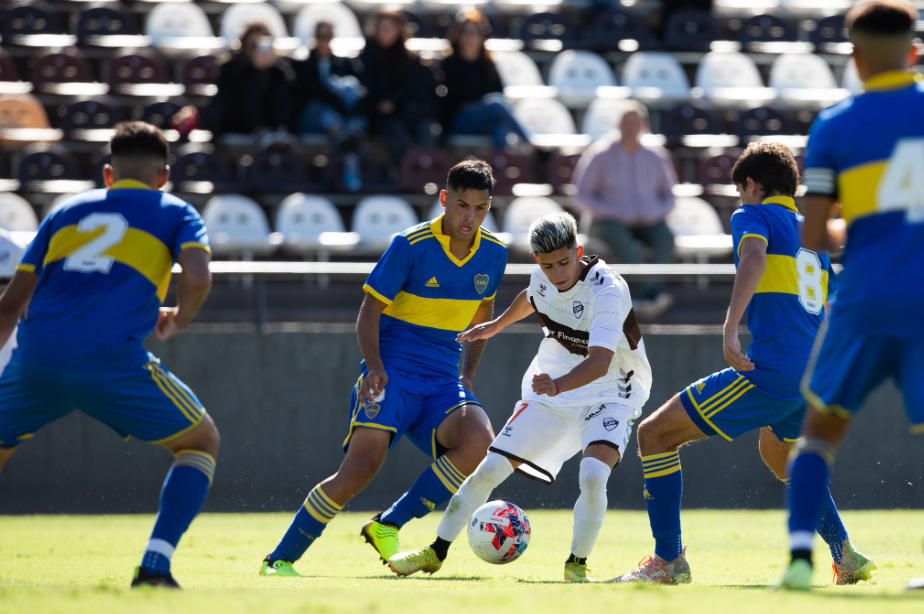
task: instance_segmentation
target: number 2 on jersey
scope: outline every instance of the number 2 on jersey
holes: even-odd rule
[[[877,199],[880,210],[905,210],[907,223],[924,223],[924,139],[899,139],[877,188]]]
[[[114,262],[114,257],[102,253],[122,241],[129,226],[128,221],[119,213],[93,213],[81,219],[77,225],[77,233],[91,233],[103,227],[103,233],[78,248],[65,259],[64,270],[89,273],[96,272],[108,274]]]
[[[809,313],[815,315],[819,314],[824,306],[823,269],[818,255],[813,251],[801,247],[796,258],[797,272],[797,282],[800,302],[805,310]]]

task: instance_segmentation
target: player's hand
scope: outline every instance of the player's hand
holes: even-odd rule
[[[543,394],[554,398],[560,392],[559,387],[551,376],[547,374],[539,374],[533,376],[532,390],[538,394]]]
[[[364,405],[369,404],[376,403],[376,397],[379,397],[383,393],[388,380],[388,375],[382,367],[369,370],[363,381],[360,393],[360,400]]]
[[[723,334],[724,344],[724,356],[726,363],[737,371],[749,371],[754,370],[755,366],[749,357],[742,353],[740,343],[738,337],[737,327],[731,329],[726,327]]]
[[[458,334],[456,338],[457,342],[462,343],[466,341],[472,342],[478,340],[487,339],[497,334],[500,330],[496,320],[478,324]]]
[[[474,392],[473,382],[471,378],[462,374],[459,379],[463,386],[470,392]]]
[[[186,324],[177,319],[178,307],[161,307],[158,316],[158,320],[155,326],[155,335],[162,341],[170,338],[186,327]]]

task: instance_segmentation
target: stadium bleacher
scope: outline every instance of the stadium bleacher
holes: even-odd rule
[[[280,55],[304,58],[317,21],[332,21],[337,35],[332,46],[338,54],[355,55],[364,45],[362,25],[380,4],[373,1],[326,2],[144,1],[121,2],[0,2],[0,227],[23,231],[22,203],[27,203],[38,221],[60,196],[101,184],[99,171],[108,154],[105,145],[117,120],[143,119],[163,128],[174,145],[171,189],[202,208],[213,231],[219,257],[282,258],[309,254],[374,255],[383,248],[385,235],[428,216],[448,165],[464,155],[479,155],[493,164],[499,181],[494,213],[501,229],[516,236],[524,219],[552,206],[569,206],[570,175],[582,149],[617,125],[625,99],[639,99],[652,109],[649,142],[670,148],[682,182],[677,195],[698,199],[683,206],[710,206],[720,224],[677,224],[679,254],[699,259],[728,257],[728,251],[693,235],[724,236],[736,200],[727,175],[738,148],[767,135],[785,142],[799,155],[807,142],[807,130],[818,110],[862,88],[842,29],[847,0],[715,0],[712,13],[688,8],[670,13],[663,25],[658,1],[604,5],[574,0],[537,5],[516,0],[492,0],[478,6],[491,18],[493,37],[489,42],[509,102],[529,133],[534,151],[494,151],[482,137],[450,137],[440,149],[411,149],[393,172],[384,167],[373,141],[354,151],[333,150],[325,138],[222,136],[173,124],[176,113],[189,105],[202,109],[216,92],[217,65],[243,27],[254,20],[268,24]],[[407,44],[436,70],[447,43],[443,38],[461,4],[436,0],[400,4],[415,35]]]

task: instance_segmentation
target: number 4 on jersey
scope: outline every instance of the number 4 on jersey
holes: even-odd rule
[[[882,176],[877,191],[877,198],[880,210],[905,210],[907,223],[924,223],[924,138],[899,140]]]

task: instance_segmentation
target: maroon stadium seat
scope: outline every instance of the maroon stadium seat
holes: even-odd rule
[[[100,142],[107,142],[111,137],[110,131],[121,118],[121,111],[118,105],[105,100],[95,99],[85,99],[76,101],[63,106],[62,128],[69,139],[81,141]]]
[[[736,152],[725,152],[717,155],[711,155],[701,158],[698,171],[699,183],[705,187],[714,186],[726,187],[731,185],[731,175],[732,169],[740,154]]]
[[[400,163],[399,174],[399,189],[405,192],[416,194],[425,193],[429,195],[435,195],[443,188],[448,170],[452,165],[452,161],[447,154],[438,149],[431,149],[415,148],[407,152]]]
[[[216,56],[210,55],[201,55],[189,59],[184,62],[181,71],[181,82],[188,94],[196,96],[213,96],[217,91],[218,64]]]
[[[578,153],[571,155],[560,155],[555,157],[549,164],[548,173],[549,180],[556,193],[564,195],[573,195],[573,185],[572,180],[574,171],[581,157]]]
[[[249,187],[251,191],[273,193],[288,193],[307,190],[312,187],[311,183],[307,178],[303,162],[294,150],[293,146],[287,142],[271,143],[255,154],[249,170]]]
[[[483,158],[492,166],[496,183],[495,194],[510,195],[514,185],[521,183],[535,183],[531,159],[523,156],[509,154],[501,150],[493,150]]]
[[[216,151],[212,144],[186,144],[176,151],[176,159],[171,165],[171,179],[179,192],[209,193],[231,190],[232,179],[228,164]]]
[[[28,93],[33,89],[30,83],[21,81],[21,77],[15,62],[8,52],[4,49],[0,47],[0,95],[5,94],[17,94]]]
[[[36,91],[41,93],[72,96],[92,96],[105,94],[107,90],[106,85],[97,82],[88,59],[82,52],[74,48],[46,54],[36,59],[31,72],[31,80]]]
[[[127,95],[167,97],[181,95],[185,89],[180,85],[170,83],[168,68],[162,58],[150,49],[137,49],[135,50],[122,50],[110,61],[107,76],[107,80],[113,93]]]
[[[848,42],[847,33],[845,25],[845,15],[842,14],[825,17],[817,21],[815,28],[811,33],[810,39],[815,48],[817,53],[833,53]]]
[[[662,115],[662,131],[667,138],[669,143],[676,144],[681,142],[683,135],[702,135],[717,134],[721,132],[718,122],[711,112],[699,106],[687,102],[674,107]]]
[[[756,107],[745,111],[740,114],[736,127],[736,133],[743,139],[749,136],[769,136],[794,134],[789,121],[783,113],[770,107]]]

